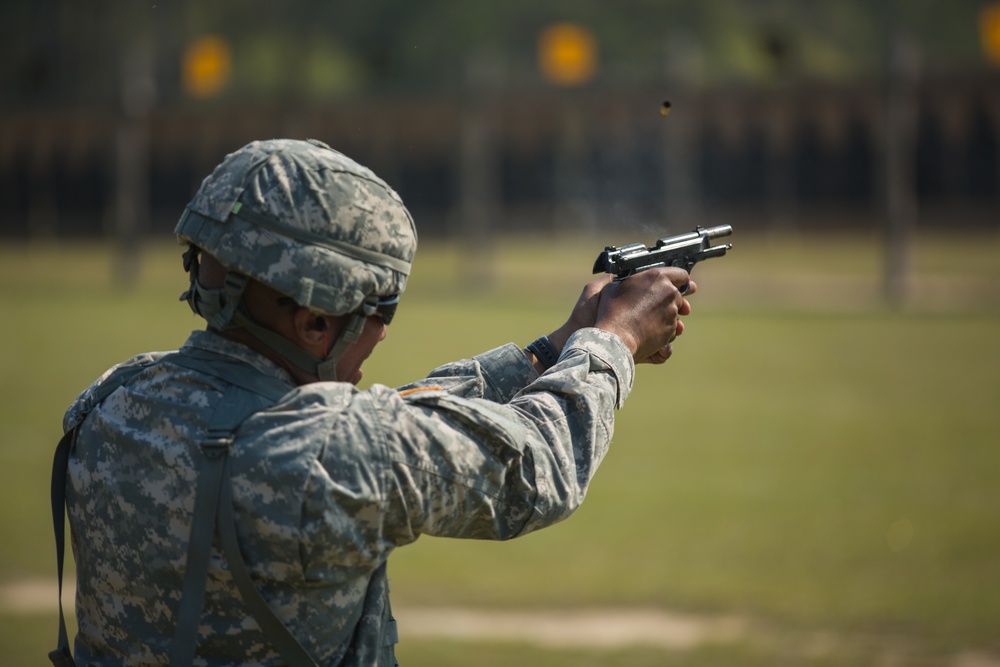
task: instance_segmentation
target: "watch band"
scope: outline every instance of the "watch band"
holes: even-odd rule
[[[551,342],[547,336],[541,336],[527,346],[526,350],[532,353],[541,363],[546,370],[557,362],[559,357],[559,353]]]

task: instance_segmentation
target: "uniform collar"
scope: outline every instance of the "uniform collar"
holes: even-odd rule
[[[266,375],[274,377],[294,387],[296,383],[292,377],[286,370],[258,352],[245,345],[208,330],[195,330],[191,334],[180,350],[195,350],[221,356],[233,361],[247,364]]]

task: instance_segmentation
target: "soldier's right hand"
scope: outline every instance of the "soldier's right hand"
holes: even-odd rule
[[[683,332],[684,326],[679,317],[690,314],[690,305],[685,297],[694,293],[697,288],[687,272],[679,268],[667,267],[642,271],[622,281],[610,283],[602,290],[595,327],[616,334],[631,352],[636,363],[664,363],[672,353],[671,342]]]

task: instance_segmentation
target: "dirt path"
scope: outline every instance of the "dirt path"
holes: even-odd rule
[[[620,646],[641,643],[677,649],[691,648],[707,642],[722,642],[735,640],[745,632],[747,623],[737,617],[702,617],[650,609],[614,609],[563,611],[493,611],[435,607],[431,608],[394,605],[394,612],[408,636],[416,638],[445,637],[474,640],[510,640],[525,641],[550,646]],[[55,580],[29,579],[0,585],[0,611],[22,614],[49,613],[56,609],[57,589]],[[67,609],[72,609],[72,591],[76,582],[66,581],[64,600]]]
[[[406,638],[417,639],[443,638],[476,641],[517,641],[555,648],[574,647],[610,648],[643,645],[675,650],[691,650],[703,645],[734,642],[769,633],[767,629],[755,626],[750,619],[735,615],[699,615],[643,608],[610,608],[556,611],[550,610],[496,611],[459,608],[406,606],[394,604],[394,613]],[[56,609],[57,589],[54,579],[30,579],[0,583],[0,612],[26,615],[51,613]],[[823,654],[845,639],[830,633],[816,633],[808,638],[799,637],[801,650],[814,656]],[[969,652],[952,657],[948,667],[1000,667],[1000,657],[979,652]],[[68,580],[63,603],[71,611],[74,581]],[[889,651],[878,664],[894,665],[903,664]]]
[[[489,611],[452,608],[432,608],[400,607],[394,606],[394,612],[406,634],[414,638],[448,637],[452,639],[518,641],[553,647],[612,647],[642,644],[674,649],[689,649],[705,643],[734,641],[744,634],[747,624],[738,617],[701,617],[649,609],[599,609],[564,611]]]

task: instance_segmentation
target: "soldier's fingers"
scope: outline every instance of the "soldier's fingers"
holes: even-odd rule
[[[662,348],[658,350],[648,358],[649,363],[656,364],[663,364],[669,359],[672,354],[672,348],[669,343]]]
[[[675,282],[681,294],[685,296],[685,297],[690,295],[697,291],[697,286],[695,282],[691,280],[689,274],[683,284],[679,284]]]

